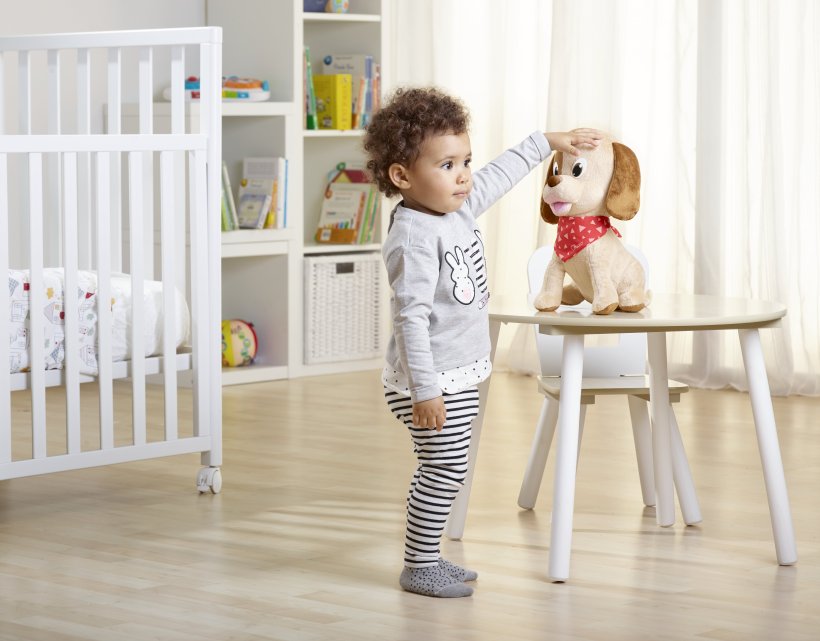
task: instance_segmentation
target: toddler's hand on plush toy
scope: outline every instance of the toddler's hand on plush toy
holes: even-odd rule
[[[562,151],[574,155],[579,155],[581,149],[594,149],[605,136],[605,132],[590,128],[579,128],[568,132],[553,132],[544,134],[552,150],[557,151]]]

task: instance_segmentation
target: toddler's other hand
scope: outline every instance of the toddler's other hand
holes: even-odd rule
[[[442,396],[440,396],[435,398],[413,404],[413,424],[418,427],[433,429],[440,432],[446,420],[446,411]]]

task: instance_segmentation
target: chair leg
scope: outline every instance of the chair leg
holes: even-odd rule
[[[673,478],[684,522],[688,525],[693,525],[702,521],[701,513],[688,461],[674,411],[670,406],[670,419]]]
[[[558,402],[546,396],[543,403],[531,449],[530,455],[518,497],[518,505],[524,509],[533,509],[536,503],[555,430],[558,414]],[[577,463],[580,457],[580,448],[585,420],[586,406],[582,405],[580,409]]]
[[[542,480],[558,417],[558,403],[546,396],[543,401],[529,458],[518,498],[518,505],[525,509],[532,509],[535,505]]]
[[[651,429],[647,404],[643,399],[633,396],[629,396],[628,401],[632,425],[641,491],[644,504],[649,507],[655,506],[656,501],[652,449],[652,442]]]

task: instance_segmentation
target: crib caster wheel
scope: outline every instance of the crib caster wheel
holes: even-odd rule
[[[201,494],[209,492],[213,494],[217,494],[221,491],[222,483],[221,470],[217,467],[202,467],[197,476],[197,488]]]

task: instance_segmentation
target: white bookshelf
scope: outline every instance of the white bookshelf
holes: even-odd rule
[[[223,74],[262,78],[270,82],[271,102],[223,104],[223,156],[235,191],[240,177],[242,158],[252,156],[285,156],[288,160],[288,227],[283,230],[242,230],[223,233],[223,318],[242,318],[253,323],[259,337],[259,355],[252,366],[223,369],[223,384],[249,383],[280,378],[360,370],[380,367],[380,359],[306,365],[304,361],[304,257],[320,255],[357,255],[379,252],[386,227],[386,208],[377,222],[375,236],[378,242],[366,245],[317,245],[313,240],[327,173],[341,161],[361,158],[362,131],[304,131],[302,49],[310,45],[315,70],[320,69],[322,56],[332,53],[362,53],[372,55],[382,69],[382,87],[386,87],[386,0],[357,0],[351,3],[356,13],[341,14],[303,13],[301,0],[207,0],[207,24],[223,27]],[[386,287],[382,303],[381,336],[386,336]]]

